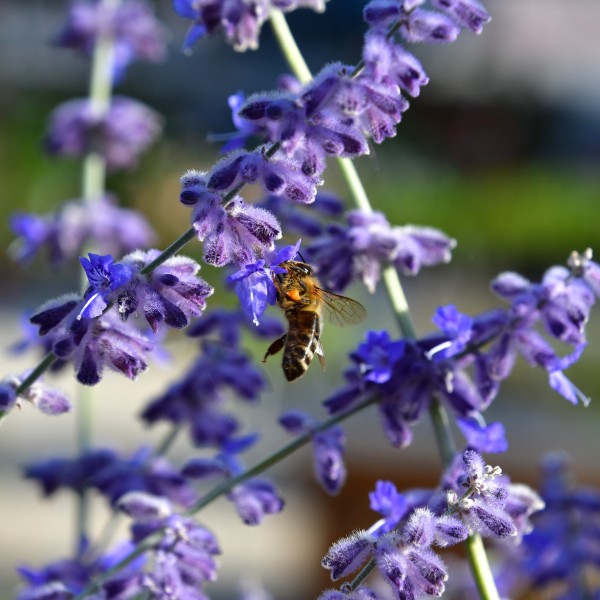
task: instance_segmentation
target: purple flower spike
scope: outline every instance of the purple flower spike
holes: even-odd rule
[[[128,283],[132,276],[132,270],[125,264],[114,264],[113,256],[89,253],[88,258],[80,257],[80,262],[86,273],[89,282],[89,286],[84,297],[85,302],[77,318],[95,318],[101,315],[108,305],[111,294]]]
[[[386,28],[392,25],[399,19],[401,12],[400,2],[396,0],[373,0],[367,4],[363,10],[363,18],[368,25],[376,27]]]
[[[101,153],[109,169],[130,169],[136,166],[138,157],[153,141],[159,135],[162,125],[159,115],[143,104],[126,97],[115,96],[106,115],[100,118],[92,112],[88,100],[73,100],[62,104],[53,111],[45,136],[45,147],[51,155],[80,158],[92,150]]]

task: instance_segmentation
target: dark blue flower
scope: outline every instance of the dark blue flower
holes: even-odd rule
[[[505,437],[505,432],[503,424],[499,422],[493,423],[489,425],[482,424],[476,417],[457,417],[456,422],[467,441],[467,447],[472,449],[480,453],[494,453],[505,452],[508,448],[508,444]]]
[[[377,530],[383,532],[388,532],[395,528],[401,519],[406,515],[407,509],[407,503],[404,495],[398,492],[395,485],[388,481],[377,481],[376,486],[374,491],[369,493],[370,506],[371,510],[378,512],[383,517],[383,523],[379,526]]]
[[[127,284],[133,275],[130,267],[119,263],[115,264],[112,256],[89,253],[88,258],[80,257],[81,264],[85,271],[89,282],[89,286],[84,297],[85,302],[78,316],[79,319],[84,318],[88,319],[100,316],[107,307],[111,293]]]
[[[379,384],[389,381],[392,375],[394,365],[403,357],[405,349],[405,344],[402,340],[392,342],[387,331],[376,332],[374,331],[368,331],[366,335],[366,341],[360,344],[355,352],[351,356],[354,361],[360,365],[361,375],[364,380]]]
[[[446,335],[448,339],[436,348],[432,349],[429,354],[436,360],[453,356],[463,351],[469,342],[472,336],[473,319],[466,315],[459,313],[457,309],[452,305],[437,308],[433,320],[434,324],[438,326]]]

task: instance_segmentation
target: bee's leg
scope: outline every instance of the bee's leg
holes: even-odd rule
[[[326,361],[324,355],[323,349],[321,345],[320,341],[317,342],[317,348],[316,346],[315,352],[317,355],[322,371],[326,371]]]
[[[264,363],[270,355],[274,355],[283,349],[287,337],[287,333],[286,333],[272,343],[267,350],[265,354],[262,362]]]

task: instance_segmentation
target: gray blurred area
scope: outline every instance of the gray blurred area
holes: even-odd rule
[[[356,162],[376,206],[386,211],[394,223],[432,224],[457,238],[459,243],[451,266],[433,269],[405,283],[419,333],[433,329],[429,318],[437,306],[452,303],[469,314],[499,305],[488,289],[488,280],[501,270],[518,270],[535,280],[552,264],[564,262],[570,250],[595,246],[600,258],[600,68],[600,3],[596,0],[486,0],[494,19],[480,37],[465,33],[455,45],[415,48],[432,81],[412,103],[397,136]],[[270,472],[286,496],[287,510],[255,529],[243,527],[230,503],[220,500],[198,517],[216,533],[223,547],[221,576],[210,592],[215,599],[234,598],[238,579],[259,580],[279,599],[296,600],[314,597],[330,584],[320,566],[321,557],[336,538],[373,523],[366,496],[378,479],[392,479],[400,488],[436,484],[439,465],[431,428],[426,420],[415,429],[415,444],[403,451],[393,450],[383,438],[376,413],[369,411],[348,423],[348,483],[339,498],[329,499],[312,481],[311,452],[306,448]],[[145,211],[156,228],[163,248],[188,226],[188,210],[178,203],[179,176],[189,168],[208,169],[218,157],[217,146],[206,144],[206,134],[232,130],[226,97],[241,89],[248,93],[270,88],[285,67],[267,25],[258,52],[236,55],[217,38],[199,42],[190,57],[178,51],[187,26],[164,1],[155,4],[171,35],[169,58],[162,65],[134,65],[118,91],[143,100],[165,116],[165,137],[131,174],[118,174],[108,182],[126,205]],[[66,1],[0,0],[0,242],[5,249],[12,239],[6,223],[14,209],[46,212],[79,192],[78,165],[42,157],[38,146],[48,111],[62,100],[87,93],[87,64],[81,58],[46,44],[62,23]],[[0,598],[11,598],[16,584],[15,564],[39,565],[68,555],[73,545],[75,499],[63,491],[48,501],[20,475],[22,466],[33,460],[76,453],[77,414],[49,418],[26,406],[4,421],[0,428],[0,545]],[[510,451],[492,459],[515,479],[535,484],[541,454],[559,447],[571,453],[577,476],[585,483],[600,485],[598,465],[600,318],[596,309],[584,358],[568,374],[593,399],[590,408],[572,407],[549,388],[544,374],[521,364],[485,417],[506,422]],[[235,407],[264,438],[248,458],[251,465],[289,440],[274,421],[285,408],[304,408],[322,416],[321,400],[340,384],[347,353],[360,342],[366,329],[394,329],[386,298],[354,288],[347,293],[363,302],[370,313],[366,325],[323,334],[329,369],[321,374],[316,364],[298,385],[285,384],[276,358],[265,367],[271,388],[258,407]],[[177,333],[166,344],[173,357],[169,367],[154,365],[134,383],[110,374],[92,392],[95,444],[132,453],[138,446],[158,444],[168,428],[145,429],[137,418],[146,401],[160,394],[192,362],[197,344]],[[288,18],[314,72],[331,60],[357,61],[363,29],[360,0],[331,0],[324,16],[301,10]],[[27,271],[11,263],[4,252],[0,257],[1,286],[0,327],[3,348],[18,340],[20,315],[54,295],[77,288],[79,276],[69,269],[54,273],[39,259]],[[0,353],[0,375],[19,373],[35,364],[38,356]],[[196,454],[183,433],[170,456],[177,465]],[[96,499],[91,530],[98,535],[109,517],[102,500]],[[76,399],[80,394],[69,372],[50,382]],[[345,193],[333,164],[327,173],[326,188]],[[259,361],[266,348],[254,341],[250,352]],[[218,285],[219,273],[203,268],[206,277]],[[213,301],[233,304],[231,296],[221,292]],[[199,257],[197,244],[189,252]]]

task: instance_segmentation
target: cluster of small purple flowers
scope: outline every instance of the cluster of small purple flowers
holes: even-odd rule
[[[369,530],[357,532],[335,543],[323,559],[322,565],[329,570],[334,581],[352,574],[370,561],[393,590],[394,597],[407,599],[426,594],[439,596],[443,594],[448,576],[446,567],[432,546],[445,547],[460,543],[474,533],[498,539],[513,538],[530,529],[529,517],[542,508],[543,504],[533,490],[524,486],[513,486],[502,476],[500,468],[487,466],[481,456],[472,450],[466,450],[445,474],[441,490],[415,490],[400,494],[392,483],[379,481],[374,492],[370,493],[371,508],[382,516]],[[318,600],[335,600],[369,598],[377,600],[379,595],[361,584],[341,590],[329,590],[322,593]]]
[[[437,398],[458,417],[479,419],[498,393],[501,382],[510,375],[518,354],[529,363],[546,371],[552,388],[572,403],[588,404],[589,400],[562,372],[579,358],[585,346],[585,328],[591,308],[600,292],[600,266],[592,260],[589,251],[581,255],[574,252],[569,261],[569,268],[556,266],[548,270],[540,283],[533,283],[514,273],[503,273],[492,282],[492,288],[500,297],[511,302],[507,309],[495,309],[472,318],[461,314],[452,306],[438,309],[434,321],[441,331],[418,340],[392,340],[387,332],[368,332],[366,340],[350,355],[353,365],[346,373],[347,384],[326,400],[325,404],[332,415],[344,411],[366,396],[377,397],[385,433],[392,444],[401,447],[410,443],[412,436],[410,425],[416,422],[429,407],[433,398]],[[561,342],[570,351],[562,357],[552,343]],[[469,424],[463,420],[463,428]]]

